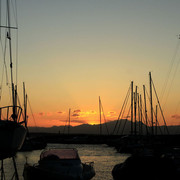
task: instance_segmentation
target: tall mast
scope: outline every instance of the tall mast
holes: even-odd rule
[[[133,133],[133,80],[131,83],[131,136]]]
[[[141,132],[141,126],[140,128],[141,124],[140,109],[140,95],[141,94],[137,93],[137,102],[138,106],[137,104],[138,110],[138,121],[139,125],[138,123],[139,127],[138,130],[139,128],[139,133],[138,133],[140,136]]]
[[[158,105],[156,105],[156,118],[155,129],[155,133],[157,136],[157,130],[158,118]]]
[[[71,109],[69,109],[69,117],[68,130],[68,136],[70,133],[70,119]]]
[[[134,120],[135,122],[134,127],[135,125],[134,129],[134,133],[136,136],[137,132],[137,116],[136,118],[137,112],[137,85],[134,93],[134,116],[135,120]]]
[[[102,130],[101,117],[101,100],[99,95],[99,108],[100,120],[100,135],[102,135]]]
[[[24,99],[24,118],[25,126],[27,129],[27,96],[25,87],[25,83],[23,81],[23,85]]]
[[[10,14],[10,5],[9,0],[7,0],[7,11],[8,23],[8,27],[7,38],[9,41],[9,47],[10,63],[11,78],[12,92],[12,101],[14,107],[15,105],[15,94],[14,89],[13,74],[13,67],[12,56],[12,52],[11,37],[11,29]],[[13,107],[13,114],[15,114],[14,110],[15,111]]]
[[[143,134],[142,121],[142,98],[140,93],[140,134],[142,135]]]
[[[146,92],[145,85],[143,85],[144,96],[144,100],[145,112],[145,117],[146,129],[147,135],[148,133],[148,127],[147,116],[147,112],[146,99]]]
[[[152,81],[151,72],[149,72],[149,76],[150,86],[150,99],[151,113],[151,123],[152,129],[151,130],[153,136],[154,134],[153,121],[153,108],[152,95]]]

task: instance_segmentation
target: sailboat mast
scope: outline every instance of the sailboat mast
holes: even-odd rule
[[[137,115],[136,117],[137,113],[137,85],[134,93],[134,135],[138,134],[137,133]]]
[[[133,133],[133,80],[131,83],[131,136]]]
[[[150,99],[151,113],[151,122],[152,130],[151,128],[152,135],[154,135],[153,122],[153,108],[152,95],[152,81],[151,72],[149,72],[149,76],[150,86]]]
[[[25,126],[27,129],[27,96],[25,87],[25,83],[23,81],[23,85],[24,99],[24,116]]]
[[[101,118],[101,100],[99,95],[99,108],[100,120],[100,135],[102,135],[102,131]]]
[[[70,133],[70,121],[71,109],[69,109],[69,117],[68,130],[68,136]]]
[[[155,115],[156,118],[155,129],[155,133],[157,136],[157,130],[158,118],[158,105],[156,105],[156,117]]]
[[[146,89],[144,84],[143,87],[144,95],[144,99],[145,113],[145,118],[146,128],[146,132],[148,136],[148,127],[147,116],[147,112],[146,99]]]
[[[11,29],[10,14],[10,5],[9,0],[7,0],[7,10],[8,26],[7,38],[9,41],[9,47],[10,63],[10,67],[11,77],[12,93],[12,98],[13,106],[15,106],[15,94],[13,78],[13,69],[12,56],[12,52],[11,37]],[[15,114],[15,112],[12,113]],[[13,111],[15,111],[14,109]]]

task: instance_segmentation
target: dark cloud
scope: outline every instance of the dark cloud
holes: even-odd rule
[[[78,113],[82,111],[78,109],[79,110],[74,110],[74,113]]]
[[[174,120],[175,119],[179,120],[180,119],[180,115],[176,114],[171,116]]]
[[[81,116],[79,114],[75,113],[71,115],[75,117]]]
[[[61,114],[64,113],[60,111],[56,113]]]
[[[61,122],[67,122],[67,120],[58,120]]]
[[[39,115],[42,116],[45,114],[42,112],[40,112]]]
[[[76,123],[84,123],[82,124],[87,123],[85,120],[71,120],[71,122]]]

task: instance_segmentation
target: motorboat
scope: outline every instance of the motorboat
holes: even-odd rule
[[[24,170],[23,172],[24,180],[37,180],[41,179],[46,180],[88,180],[92,179],[95,175],[95,171],[93,166],[95,162],[82,163],[78,154],[78,153],[77,149],[51,149],[49,150],[44,150],[40,155],[40,159],[38,163],[33,165],[31,165],[27,163],[24,165]]]

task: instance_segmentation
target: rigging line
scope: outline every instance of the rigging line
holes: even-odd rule
[[[6,55],[7,41],[7,37],[5,40],[4,54],[3,56],[4,60],[4,64],[6,76],[6,84],[8,87],[9,82],[7,69],[6,60]]]
[[[68,119],[67,117],[63,130],[63,135],[65,133],[65,129],[67,125]]]
[[[103,113],[104,121],[105,121],[105,127],[106,127],[106,129],[109,136],[109,130],[108,130],[107,123],[106,123],[107,122],[105,116],[103,108],[102,103],[101,103],[101,108]],[[100,101],[101,102],[101,101]]]
[[[32,109],[29,98],[28,96],[27,98],[30,109],[33,119],[36,129],[37,127],[37,126],[34,115]]]
[[[170,77],[171,71],[172,73],[172,68],[173,68],[176,57],[179,49],[180,43],[180,34],[179,36],[176,47],[175,48],[175,49],[171,62],[167,75],[167,76],[164,83],[161,94],[161,98],[162,100],[165,93],[165,89],[166,91],[167,85]]]
[[[5,68],[6,76],[6,85],[8,86],[9,83],[7,69],[6,61],[5,58],[6,60],[6,55],[7,41],[7,36],[6,38],[7,34],[8,31],[7,30],[7,28],[6,28],[5,31],[5,47],[3,48],[2,38],[0,38],[1,45],[3,57],[3,61],[5,61],[3,63]],[[8,16],[6,11],[6,26],[7,27],[7,23],[8,24],[7,20],[7,16]]]
[[[169,133],[165,119],[162,108],[161,107],[158,96],[156,91],[155,86],[153,82],[153,81],[152,79],[152,83],[156,97],[158,103],[161,113],[164,123],[164,124],[166,128],[167,133],[169,134]]]
[[[14,16],[14,18],[16,25],[17,29],[18,28],[17,24],[18,25],[17,12],[17,4],[16,0],[14,0],[14,2],[13,4],[13,0],[11,0],[12,7]]]
[[[122,131],[121,135],[123,135],[125,128],[125,126],[127,122],[127,118],[126,118]],[[131,108],[131,104],[128,111],[127,117],[129,117],[130,112]]]
[[[2,11],[2,1],[0,0],[0,24],[1,26],[1,22],[2,18],[1,19]],[[1,39],[1,27],[0,29],[0,41]]]
[[[15,20],[17,30],[16,31],[16,55],[15,58],[16,56],[15,62],[16,60],[16,84],[17,86],[18,78],[18,25],[17,10],[17,4],[16,0],[15,1],[14,5],[12,0],[11,3],[12,1],[13,12]]]
[[[118,119],[113,130],[112,134],[114,134],[117,126],[119,122],[119,119],[121,115],[122,111],[124,107],[125,102],[127,98],[127,94],[128,94],[131,88],[131,86],[130,86],[127,93],[124,101],[120,112],[118,118]]]
[[[147,120],[149,128],[151,124],[149,117],[148,119],[148,117],[147,115]],[[150,102],[150,98],[148,93],[146,89],[146,93],[149,100]],[[163,134],[160,128],[160,125],[159,127],[161,134]],[[153,110],[153,114],[155,114],[154,109],[151,110]],[[152,83],[153,85],[153,80]],[[158,124],[159,126],[159,121]],[[161,115],[162,115],[162,114],[161,113]]]
[[[118,134],[120,128],[122,123],[122,117],[124,117],[124,115],[128,101],[130,94],[130,90],[132,89],[129,89],[128,93],[129,91],[125,105],[124,109],[123,107],[123,111],[121,117],[121,119],[119,116],[119,120],[120,118],[121,120],[118,127],[116,135],[117,134]]]
[[[179,59],[176,66],[172,79],[170,86],[167,93],[166,99],[164,103],[164,107],[166,105],[170,92],[172,88],[175,77],[180,63],[180,59]]]

